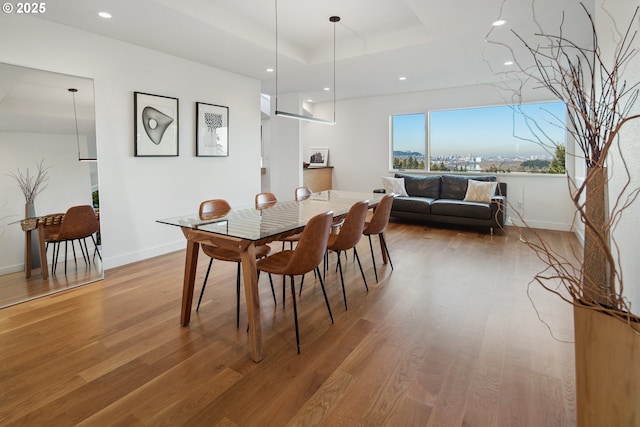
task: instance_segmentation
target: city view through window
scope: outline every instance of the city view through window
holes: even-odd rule
[[[392,116],[393,169],[463,172],[548,173],[564,173],[565,153],[564,147],[565,137],[566,106],[560,102],[451,110],[433,111],[429,112],[429,138],[426,138],[426,113],[396,115]],[[426,152],[430,152],[428,165],[425,161]]]

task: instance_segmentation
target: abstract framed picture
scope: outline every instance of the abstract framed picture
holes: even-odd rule
[[[138,157],[179,156],[178,126],[179,110],[179,103],[177,98],[150,94],[138,92],[134,92],[134,155]]]
[[[329,149],[327,148],[310,148],[308,156],[309,167],[323,167],[328,165],[328,161]]]
[[[196,156],[201,157],[225,157],[229,155],[229,147],[228,143],[229,129],[229,108],[225,106],[196,102]]]

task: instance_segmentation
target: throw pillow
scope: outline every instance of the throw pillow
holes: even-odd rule
[[[383,186],[387,194],[393,193],[400,196],[408,196],[407,191],[406,193],[404,182],[404,178],[399,178],[383,177],[382,180]]]
[[[483,202],[489,203],[496,190],[497,182],[485,182],[477,181],[470,179],[468,181],[468,185],[464,201]]]

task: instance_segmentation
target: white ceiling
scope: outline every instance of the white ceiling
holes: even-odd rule
[[[510,30],[528,37],[537,31],[533,15],[544,30],[554,31],[559,27],[564,10],[567,17],[565,32],[585,41],[589,40],[585,17],[576,0],[278,0],[278,93],[300,92],[317,102],[332,99],[334,93],[323,91],[324,86],[333,88],[333,24],[328,20],[331,15],[340,15],[341,21],[335,25],[336,41],[336,99],[344,99],[460,86],[497,81],[499,72],[506,69],[503,63],[514,56],[508,49],[492,42],[503,42],[520,52],[521,44]],[[276,0],[66,0],[47,2],[47,12],[39,17],[251,77],[262,81],[262,93],[275,94],[275,74],[265,70],[276,65]],[[491,23],[500,17],[508,22],[503,27],[492,27]],[[101,19],[96,13],[103,10],[114,15],[110,20]],[[593,9],[593,0],[588,0],[589,8]]]

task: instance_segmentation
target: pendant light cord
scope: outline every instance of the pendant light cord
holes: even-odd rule
[[[78,90],[74,88],[71,88],[67,90],[72,93],[73,100],[74,112],[75,126],[77,143],[78,159],[81,160],[79,133],[77,116],[76,103],[75,94]]]
[[[275,0],[275,111],[279,110],[278,109],[278,0]]]

